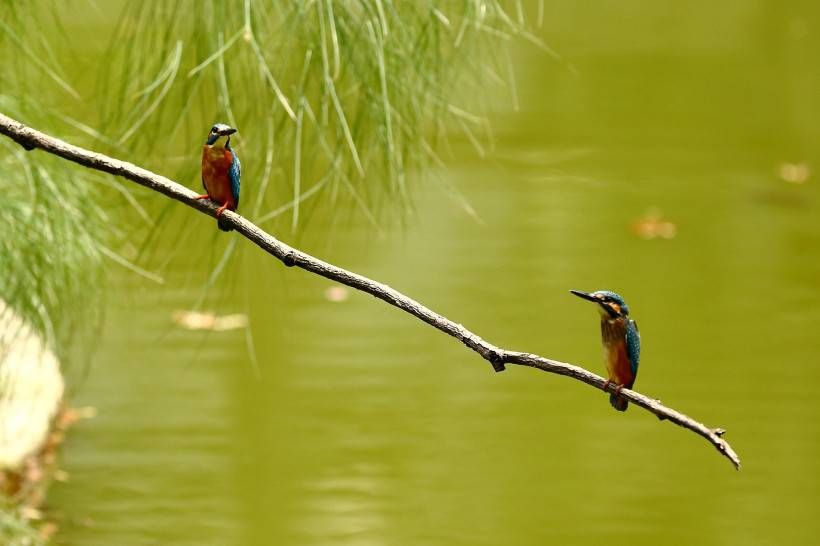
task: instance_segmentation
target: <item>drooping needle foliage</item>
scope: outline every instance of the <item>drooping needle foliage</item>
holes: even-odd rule
[[[198,147],[209,124],[220,119],[240,128],[234,144],[244,159],[242,212],[263,224],[274,219],[295,230],[301,227],[313,206],[333,207],[345,199],[368,221],[380,223],[409,209],[420,172],[437,158],[447,134],[463,135],[479,147],[488,129],[481,115],[493,84],[502,89],[510,78],[504,50],[514,36],[535,40],[526,31],[520,1],[470,0],[455,2],[379,0],[246,0],[239,2],[188,0],[127,0],[123,12],[108,20],[118,21],[102,58],[88,58],[71,50],[78,38],[70,28],[85,21],[46,2],[0,2],[0,43],[5,61],[0,76],[0,106],[5,112],[72,141],[120,154],[198,186]],[[59,352],[65,340],[76,334],[74,318],[95,298],[101,254],[128,264],[99,241],[117,231],[128,233],[121,214],[111,223],[100,206],[100,196],[122,196],[142,217],[148,217],[127,192],[110,180],[103,181],[48,157],[34,157],[6,141],[0,144],[0,190],[5,198],[0,217],[5,232],[0,241],[0,295],[37,327]],[[95,72],[96,86],[87,85],[89,69]],[[76,66],[85,68],[81,83]]]
[[[40,154],[30,154],[7,139],[0,139],[0,195],[4,196],[0,210],[0,297],[39,332],[49,347],[65,360],[69,349],[94,327],[94,316],[99,294],[101,236],[108,221],[98,202],[97,185],[89,183],[78,169],[67,168],[63,161]],[[53,45],[35,32],[37,22],[15,3],[0,4],[0,48],[5,64],[0,73],[0,109],[6,114],[50,127],[61,126],[49,104],[67,95],[71,101],[77,93],[68,82],[68,75],[59,66]],[[50,23],[59,31],[56,20]]]
[[[101,128],[117,145],[139,150],[154,160],[154,167],[176,167],[177,177],[196,181],[196,148],[211,122],[219,120],[240,128],[234,144],[246,161],[242,179],[253,185],[254,207],[243,204],[245,214],[262,223],[287,211],[286,224],[297,230],[305,208],[321,201],[333,206],[341,199],[352,200],[362,215],[374,221],[411,206],[413,188],[423,167],[438,160],[439,141],[452,129],[476,144],[486,139],[487,127],[481,115],[493,87],[502,88],[509,78],[503,50],[515,35],[526,37],[519,3],[487,0],[448,2],[389,0],[322,0],[221,2],[142,0],[129,2],[113,40],[102,77],[103,116]]]

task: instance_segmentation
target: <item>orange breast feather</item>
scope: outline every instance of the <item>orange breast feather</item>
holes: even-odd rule
[[[225,148],[205,145],[203,149],[201,165],[202,175],[202,180],[209,197],[215,202],[222,204],[227,203],[230,210],[235,210],[236,206],[232,193],[230,179],[228,171],[233,159],[232,153]]]
[[[634,377],[631,370],[631,367],[627,352],[625,343],[620,343],[617,342],[609,344],[608,348],[607,361],[607,367],[609,374],[608,379],[616,384],[623,385],[630,388],[634,382]]]

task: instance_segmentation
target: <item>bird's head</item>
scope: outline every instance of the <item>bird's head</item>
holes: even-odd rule
[[[629,309],[624,299],[616,293],[610,291],[602,290],[589,293],[575,290],[570,290],[571,293],[583,299],[596,303],[601,314],[606,317],[611,318],[624,317],[628,315]]]
[[[225,146],[229,143],[230,135],[234,134],[237,130],[225,124],[217,123],[211,129],[208,135],[206,143],[211,146]]]

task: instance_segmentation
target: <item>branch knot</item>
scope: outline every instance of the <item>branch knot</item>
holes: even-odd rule
[[[284,265],[288,267],[293,267],[296,263],[295,254],[293,251],[289,251],[281,259]]]
[[[503,352],[493,348],[488,351],[488,359],[494,368],[495,372],[500,372],[505,371],[504,357]]]

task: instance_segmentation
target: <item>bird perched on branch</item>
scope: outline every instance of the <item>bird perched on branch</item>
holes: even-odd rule
[[[574,290],[570,290],[573,294],[586,300],[596,303],[601,316],[601,330],[605,364],[608,372],[608,377],[603,390],[608,391],[611,384],[616,384],[615,392],[610,394],[610,403],[617,411],[625,411],[628,406],[628,401],[619,395],[622,388],[631,389],[635,381],[637,375],[640,356],[640,336],[636,322],[628,317],[629,309],[623,298],[614,292],[601,290],[590,293]]]
[[[225,124],[216,124],[211,129],[202,150],[201,169],[202,181],[207,194],[198,196],[201,200],[207,198],[220,205],[216,213],[219,229],[226,231],[232,230],[220,216],[226,209],[234,211],[238,208],[240,193],[240,179],[241,175],[239,158],[230,146],[230,138],[237,130]]]

